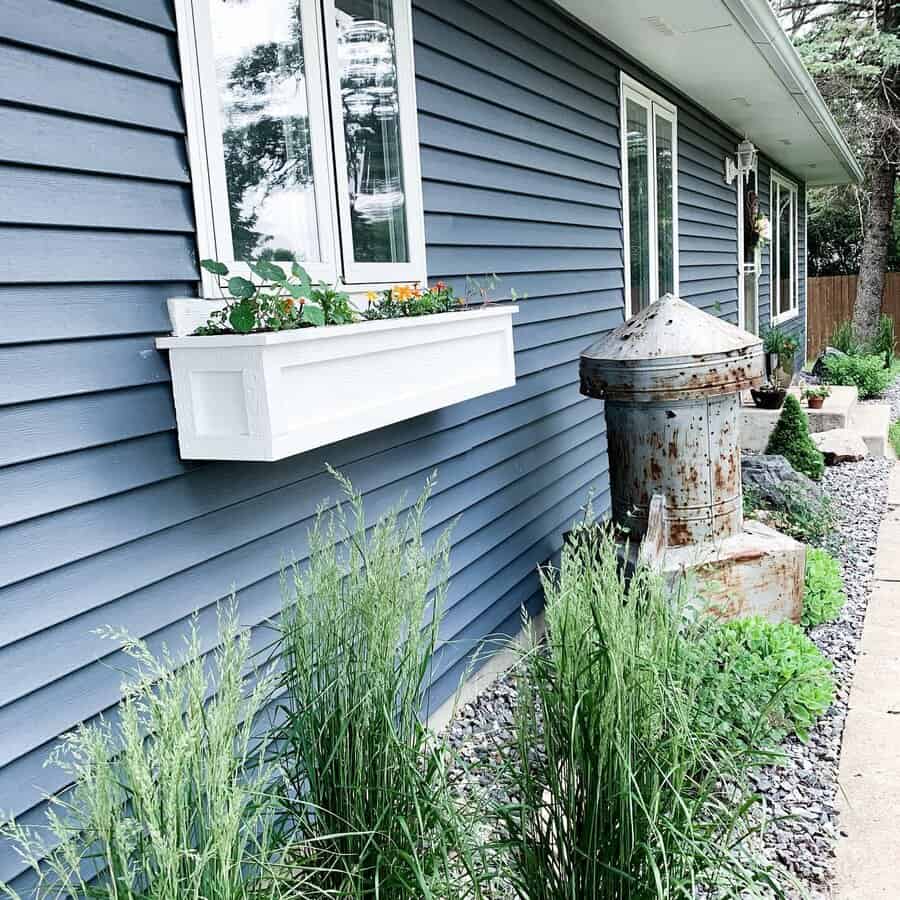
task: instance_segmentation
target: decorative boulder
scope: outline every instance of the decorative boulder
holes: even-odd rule
[[[824,456],[826,465],[831,466],[846,462],[855,462],[868,457],[868,449],[862,437],[857,433],[848,429],[833,429],[811,435],[813,442]]]
[[[797,472],[782,455],[742,455],[741,463],[743,487],[753,492],[762,504],[776,508],[782,508],[799,495],[803,496],[810,505],[816,506],[822,502],[822,492],[819,486],[804,474]]]
[[[812,370],[812,375],[818,379],[824,379],[827,375],[826,359],[830,358],[838,358],[845,357],[847,354],[833,347],[826,347],[823,353],[819,355],[814,364]]]

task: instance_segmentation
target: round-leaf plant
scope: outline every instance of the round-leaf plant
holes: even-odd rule
[[[839,561],[824,549],[818,548],[807,548],[806,557],[805,592],[802,617],[802,623],[809,628],[835,620],[838,616],[845,602],[844,585]]]

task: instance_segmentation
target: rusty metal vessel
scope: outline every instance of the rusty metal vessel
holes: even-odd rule
[[[764,382],[762,339],[669,294],[587,348],[580,357],[581,393],[605,401],[610,467],[613,519],[637,539],[646,534],[650,501],[655,494],[666,495],[667,545],[674,547],[728,538],[741,532],[743,525],[739,433],[740,392]]]

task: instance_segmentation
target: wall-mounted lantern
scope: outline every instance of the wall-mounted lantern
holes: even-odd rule
[[[736,158],[726,157],[725,162],[726,173],[725,179],[730,186],[738,176],[743,176],[745,180],[749,180],[749,174],[756,168],[758,152],[754,144],[745,138],[738,146]]]

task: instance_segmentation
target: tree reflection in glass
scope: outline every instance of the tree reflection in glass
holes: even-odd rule
[[[302,39],[302,27],[299,0],[212,0],[210,6],[234,257],[237,261],[261,257],[315,261],[322,258],[319,244]]]
[[[383,0],[336,0],[338,54],[354,260],[358,262],[404,262],[409,260],[400,131],[400,114],[392,4]]]

